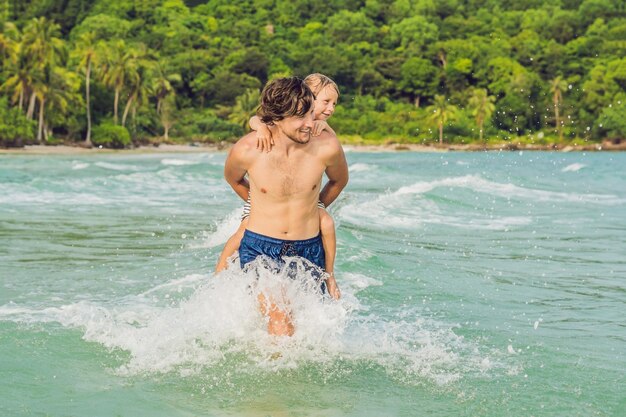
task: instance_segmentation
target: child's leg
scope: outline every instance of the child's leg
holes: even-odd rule
[[[242,238],[248,223],[248,216],[242,220],[242,221],[238,229],[227,241],[218,261],[215,273],[220,272],[226,269],[227,263],[228,258],[234,254],[238,250]]]
[[[335,225],[332,218],[325,209],[319,208],[320,222],[320,230],[322,237],[322,242],[324,247],[325,259],[325,270],[328,275],[327,282],[328,291],[331,296],[336,299],[340,298],[340,292],[336,284],[334,273],[334,266],[336,254],[336,242]]]

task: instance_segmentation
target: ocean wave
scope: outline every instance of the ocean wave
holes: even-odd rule
[[[81,170],[86,168],[90,166],[90,164],[88,163],[77,161],[72,161],[72,170]]]
[[[196,165],[201,163],[200,161],[186,160],[182,159],[166,158],[160,161],[161,165],[176,166]]]
[[[399,196],[410,194],[423,194],[440,187],[454,187],[470,189],[474,191],[498,196],[504,198],[526,199],[536,201],[561,202],[577,202],[609,205],[624,204],[626,200],[613,195],[599,194],[589,194],[569,193],[528,188],[515,185],[511,183],[499,183],[487,180],[477,175],[465,175],[467,176],[447,178],[428,182],[418,182],[408,186],[402,187],[392,194]]]
[[[576,172],[587,166],[584,164],[578,163],[574,163],[565,167],[560,171],[565,172]]]
[[[126,164],[117,163],[101,162],[97,162],[93,165],[99,166],[98,167],[110,170],[117,171],[137,171],[141,169],[138,166]]]
[[[377,167],[374,165],[363,163],[355,163],[349,166],[349,172],[353,173],[356,172],[361,172],[373,170]]]

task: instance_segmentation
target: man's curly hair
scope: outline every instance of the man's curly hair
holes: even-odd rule
[[[311,90],[303,80],[297,77],[290,77],[274,79],[265,85],[261,95],[261,103],[257,111],[257,115],[263,123],[270,125],[274,124],[274,122],[282,120],[288,117],[296,116],[301,117],[308,113],[313,106],[314,96]]]

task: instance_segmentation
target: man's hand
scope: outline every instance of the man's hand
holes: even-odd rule
[[[274,145],[274,141],[270,130],[265,124],[261,124],[258,128],[256,132],[257,145],[257,149],[259,149],[262,151],[270,152],[273,145]]]

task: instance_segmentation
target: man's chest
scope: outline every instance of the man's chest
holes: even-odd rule
[[[257,161],[249,171],[250,180],[256,188],[263,193],[271,194],[282,197],[286,197],[313,192],[319,192],[318,188],[325,168],[321,163],[313,158],[299,157],[290,157],[282,158],[269,155]]]

